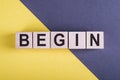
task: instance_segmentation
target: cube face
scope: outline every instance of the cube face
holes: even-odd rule
[[[34,39],[33,44],[33,48],[50,48],[50,32],[34,32],[33,35],[33,41]]]
[[[16,34],[16,48],[32,48],[32,32],[19,32],[17,33]]]
[[[51,32],[51,48],[68,48],[68,32]]]
[[[104,49],[104,32],[100,31],[102,32],[98,31],[100,32],[95,31],[89,32],[91,31],[87,32],[87,49]]]
[[[85,40],[86,36],[85,38],[85,32],[69,32],[69,49],[85,49],[86,47],[86,38]]]

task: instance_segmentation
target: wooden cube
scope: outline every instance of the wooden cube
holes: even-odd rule
[[[17,32],[16,35],[16,48],[32,48],[32,32]]]
[[[86,38],[85,40],[86,36],[85,38],[85,32],[69,32],[69,49],[85,49],[86,47]]]
[[[87,49],[104,49],[104,32],[100,31],[88,31],[87,34]]]
[[[68,32],[51,32],[51,48],[68,48]]]
[[[33,48],[50,48],[50,32],[33,32]]]

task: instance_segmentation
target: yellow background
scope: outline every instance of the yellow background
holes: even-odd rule
[[[23,32],[34,31],[49,31],[31,12],[18,0],[0,0],[0,80],[98,80],[79,60],[67,49],[16,49],[15,46],[15,33],[25,31]]]

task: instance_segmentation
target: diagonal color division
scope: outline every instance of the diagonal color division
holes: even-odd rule
[[[15,46],[15,33],[21,31],[25,32],[29,32],[34,31],[32,32],[39,31],[49,31],[30,11],[18,0],[0,0],[0,24],[1,28],[0,26],[0,80],[98,80],[79,60],[67,49],[61,49],[63,50],[55,49],[46,49],[48,50],[40,49],[16,49]]]
[[[120,56],[120,49],[119,51],[120,43],[120,35],[119,37],[120,31],[120,0],[22,0],[22,1],[34,14],[39,19],[51,30],[54,31],[78,31],[78,30],[81,31],[104,31],[105,35],[105,49],[101,50],[71,50],[75,56],[79,58],[100,80],[120,80],[120,75],[119,77],[120,71],[120,67],[119,69],[120,63],[119,64]]]

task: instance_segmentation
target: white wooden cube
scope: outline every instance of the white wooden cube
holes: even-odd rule
[[[100,31],[96,32],[98,31],[88,31],[87,34],[87,49],[104,49],[104,32]]]
[[[85,40],[86,42],[85,36],[85,32],[69,32],[69,49],[85,49],[86,47],[86,43]]]
[[[61,32],[51,32],[51,48],[68,48],[68,32],[63,32],[65,31]]]
[[[34,39],[33,44],[33,48],[50,48],[50,32],[34,32],[33,35],[33,41]]]
[[[32,48],[32,32],[17,32],[16,35],[16,48]]]

